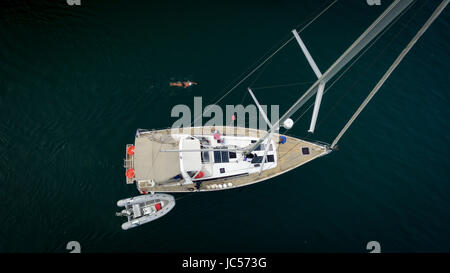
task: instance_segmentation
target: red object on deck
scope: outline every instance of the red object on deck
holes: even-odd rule
[[[134,145],[132,145],[128,147],[127,152],[128,155],[133,155],[134,153]]]
[[[129,178],[133,178],[135,176],[135,172],[134,169],[130,168],[131,169],[127,169],[126,172],[126,177]]]
[[[195,177],[196,178],[202,178],[204,176],[204,172],[200,171]]]
[[[157,203],[156,205],[155,203],[155,207],[157,211],[161,210],[162,208],[161,203]]]

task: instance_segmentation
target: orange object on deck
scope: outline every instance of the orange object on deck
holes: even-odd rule
[[[131,169],[127,169],[126,172],[126,177],[129,178],[133,178],[135,176],[135,172],[134,169],[130,168]]]
[[[134,145],[132,145],[128,147],[127,152],[128,155],[133,155],[134,153]]]
[[[204,176],[204,172],[202,171],[200,171],[195,177],[196,179],[201,178]]]

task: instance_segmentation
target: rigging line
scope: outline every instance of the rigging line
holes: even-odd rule
[[[248,94],[248,92],[245,92],[240,104],[242,105],[244,101]]]
[[[325,95],[334,85],[337,81],[341,79],[344,75],[377,41],[403,16],[413,5],[411,5],[401,13],[387,28],[382,31],[380,35],[373,40],[368,46],[368,47],[363,50],[338,77],[334,79],[332,83],[325,88],[323,95]],[[348,94],[354,87],[358,81],[355,81],[351,88],[349,88],[345,94],[335,103],[331,110],[327,111],[327,115],[317,124],[319,125],[323,123],[323,121],[327,119],[329,115],[336,106],[338,104],[342,101],[343,97],[347,96]],[[403,31],[405,27],[410,24],[411,18],[406,25],[392,38],[390,42],[377,56],[375,60],[379,58],[386,50],[392,43],[395,38],[399,36],[400,32]],[[312,102],[305,110],[294,122],[296,122],[307,113],[310,108],[315,104]],[[364,74],[374,65],[376,61],[373,61],[370,66],[367,66],[363,74]],[[417,14],[417,11],[413,16],[414,18]],[[359,79],[362,77],[360,75]]]
[[[440,14],[445,7],[446,7],[450,0],[444,0],[435,10],[431,16],[404,49],[392,64],[370,93],[357,110],[345,125],[343,129],[339,133],[332,143],[331,148],[335,146],[343,135],[366,106],[377,92],[403,59],[410,50],[415,44],[420,37],[421,37],[434,21]]]
[[[363,50],[357,58],[351,62],[349,66],[328,86],[326,90],[324,90],[324,94],[347,72],[373,45],[389,30],[399,19],[407,10],[409,10],[412,5],[410,5],[406,10],[402,12],[400,16],[395,19],[391,25],[390,25],[384,30],[381,33],[377,38],[369,44],[367,48]],[[314,105],[313,101],[307,108],[294,122],[295,123],[303,116],[307,113],[310,108]],[[398,36],[400,32],[399,32],[383,50],[379,53],[377,57],[379,57],[386,49],[392,42],[394,38]],[[287,152],[291,151],[296,148],[299,144],[298,142],[294,147],[293,147]],[[306,133],[301,139],[305,139],[309,134],[310,133]],[[291,128],[289,129],[285,129],[287,130],[282,133],[286,134]],[[417,14],[417,10],[416,12],[413,17]],[[407,25],[409,24],[409,23],[412,19],[411,18]],[[374,61],[371,66],[370,67],[374,65]],[[282,157],[284,156],[280,156],[280,160]],[[327,116],[328,116],[330,112],[329,111]],[[349,89],[352,90],[353,87]],[[415,0],[414,3],[416,2]],[[404,26],[403,29],[405,28]],[[367,68],[366,71],[368,70]]]
[[[366,48],[356,59],[352,61],[350,65],[329,85],[327,87],[324,91],[323,94],[324,95],[333,87],[335,83],[343,77],[348,71],[366,52],[368,50],[372,47],[381,36],[380,36],[375,39],[373,43]],[[322,124],[324,120],[326,120],[329,115],[336,106],[338,104],[342,101],[343,97],[346,97],[351,90],[353,90],[354,87],[358,81],[355,81],[355,82],[352,87],[348,89],[346,93],[335,103],[331,110],[327,111],[327,115],[318,123],[318,125]],[[311,102],[311,103],[305,110],[295,121],[296,122],[308,112],[310,108],[314,105],[314,102]],[[372,67],[375,62],[373,62],[370,66],[366,67],[364,74]],[[378,55],[379,57],[383,51],[384,53],[384,50]]]
[[[380,52],[371,64],[365,68],[364,72],[361,74],[366,74],[368,70],[372,68],[377,61],[376,61],[390,46],[393,42],[404,30],[411,22],[417,15],[418,11],[422,9],[427,2],[422,2],[424,3],[421,7],[417,9],[413,15],[407,22],[395,35],[389,42]],[[328,118],[330,114],[343,99],[353,90],[356,85],[360,80],[362,76],[360,75],[358,78],[351,87],[344,94],[333,106],[327,113],[323,119],[318,123],[318,125],[323,124],[324,121]],[[393,24],[400,19],[400,17],[410,9],[413,5],[411,5],[397,18],[396,18]],[[334,80],[331,86],[325,90],[324,95],[328,90],[328,89],[332,87],[338,79],[340,79],[343,75],[339,76],[335,81]],[[374,41],[376,42],[384,33],[381,34],[379,38]],[[389,30],[392,26],[392,25],[388,27]],[[347,68],[343,73],[347,72]],[[360,57],[359,55],[358,60]],[[414,3],[416,2],[415,0]]]
[[[273,51],[278,45],[288,37],[291,35],[289,34],[286,35],[274,46],[263,55],[240,75],[231,82],[235,82],[240,78],[247,73],[248,69],[249,69],[259,63],[268,53]],[[223,95],[220,99],[216,100],[219,95],[216,96],[216,97],[212,100],[216,102],[213,104],[217,104],[219,102],[230,93],[239,85],[245,80],[246,79],[242,80],[237,84],[236,84]],[[266,58],[263,63],[258,66],[258,68],[265,62],[269,59],[274,55],[277,53],[274,53],[270,57]],[[195,119],[194,120],[191,124],[191,125],[200,118],[201,118],[201,115]],[[287,44],[286,43],[281,46],[281,47],[277,49],[277,52],[283,47]],[[252,74],[258,69],[254,69],[251,73]],[[248,78],[249,74],[248,76],[245,78]]]
[[[280,47],[268,57],[260,64],[248,74],[240,81],[236,84],[229,90],[218,100],[214,103],[216,104],[218,103],[236,88],[249,77],[255,72],[271,58],[283,48],[291,41],[292,41],[293,37],[292,37]]]
[[[292,41],[295,37],[292,36],[274,52],[255,68],[240,81],[235,85],[224,95],[214,104],[216,104],[219,102],[232,91],[255,72],[262,66],[270,59],[275,55],[283,48]],[[300,33],[310,25],[325,12],[339,0],[335,0],[330,4],[323,10],[317,15],[307,24],[301,29],[296,33]]]
[[[324,90],[323,95],[325,95],[329,89],[333,87],[336,82],[341,78],[342,78],[345,73],[367,52],[381,37],[392,25],[391,25],[381,33],[381,35],[374,39],[368,46],[368,47],[363,50],[350,64],[342,73],[340,73],[338,77],[334,79],[332,83]],[[306,114],[309,110],[314,104],[315,103],[314,101],[310,103],[310,104],[300,116],[295,119],[294,123],[295,123]],[[291,128],[286,130],[284,133],[285,133],[291,129],[293,129]],[[352,91],[352,88],[348,89]],[[346,95],[348,92],[347,90]],[[308,135],[307,133],[305,136]]]
[[[299,34],[310,25],[319,17],[325,12],[339,0],[335,0],[331,3],[321,12],[311,21],[303,27],[298,31]],[[298,24],[297,28],[299,26]]]
[[[263,66],[263,67],[256,76],[253,80],[251,84],[249,84],[249,86],[253,86],[253,85],[261,76],[262,75],[269,65],[269,64],[272,60],[271,58],[270,61]],[[246,91],[245,93],[247,93]]]
[[[292,41],[295,37],[291,36],[293,37],[290,38],[284,43],[274,52],[255,68],[229,90],[218,100],[213,104],[215,104],[219,103],[219,102],[236,88],[249,77],[255,72],[270,59],[276,54],[283,48]],[[300,33],[310,25],[326,11],[338,1],[339,0],[335,0],[330,4],[321,12],[315,17],[306,25],[297,33]],[[201,115],[195,119],[194,120],[191,124],[191,127],[199,118],[203,117]],[[259,60],[263,58],[265,56],[263,55]],[[291,35],[290,33],[289,36]]]
[[[217,100],[213,103],[215,104],[217,104],[221,101],[236,88],[249,77],[255,72],[265,63],[283,48],[293,39],[291,38],[280,47],[273,53],[268,57],[254,69],[241,80],[236,84]],[[191,126],[199,119],[203,116],[201,115],[196,118],[195,118],[193,122],[191,122]],[[245,74],[245,71],[244,73],[240,75],[237,79],[243,77],[241,76]],[[266,54],[258,60],[255,64],[259,62],[259,60],[263,58]],[[251,66],[250,67],[254,66],[254,64]]]
[[[278,128],[280,123],[285,121],[307,102],[313,96],[319,91],[323,91],[323,82],[329,81],[332,78],[342,69],[364,48],[384,29],[408,6],[415,0],[395,0],[352,44],[327,70],[283,115],[273,126],[274,127],[257,141],[250,145],[246,149],[246,153],[249,153],[255,150],[270,134],[273,128]]]
[[[314,81],[307,81],[305,82],[299,82],[288,84],[283,84],[267,86],[256,87],[252,87],[252,90],[268,89],[273,88],[283,87],[296,86],[301,85],[314,83]]]
[[[248,92],[245,92],[240,103],[240,105],[243,105],[243,103],[245,99],[247,96]],[[229,124],[226,124],[226,126],[234,126],[234,121],[236,120],[231,120]],[[234,116],[234,113],[233,114]]]

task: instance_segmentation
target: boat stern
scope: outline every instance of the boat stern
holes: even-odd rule
[[[126,184],[133,184],[135,180],[134,175],[135,177],[134,164],[134,149],[135,149],[133,144],[127,144],[126,147],[126,155],[124,161],[124,168],[126,169],[125,174],[126,180]]]

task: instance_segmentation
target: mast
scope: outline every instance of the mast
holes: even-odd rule
[[[368,96],[349,120],[344,127],[339,133],[332,143],[330,148],[333,149],[346,131],[368,103],[381,87],[387,79],[396,68],[417,41],[424,33],[447,5],[450,0],[444,0],[435,10],[427,21],[413,38],[403,50],[396,59],[383,76]]]
[[[316,93],[321,82],[325,83],[331,79],[334,76],[372,40],[403,11],[414,1],[412,0],[395,0],[366,30],[334,63],[291,107],[273,126],[268,132],[255,143],[249,146],[246,153],[250,153],[268,137],[274,128],[278,128],[279,124],[283,122],[291,116],[312,97]]]

